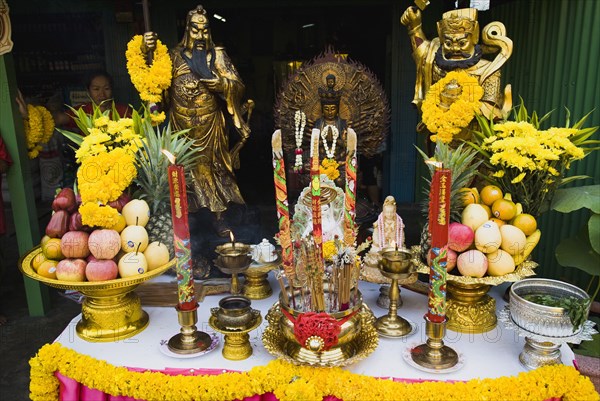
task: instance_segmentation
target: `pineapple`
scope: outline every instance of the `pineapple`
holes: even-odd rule
[[[177,164],[182,165],[186,173],[186,178],[189,183],[191,176],[191,170],[199,158],[199,148],[194,146],[194,142],[186,136],[187,130],[172,132],[170,124],[162,129],[153,127],[148,120],[144,120],[139,122],[145,135],[143,147],[139,149],[136,155],[136,160],[138,167],[138,173],[134,183],[138,185],[137,197],[146,201],[150,207],[150,219],[146,226],[150,242],[159,241],[168,246],[172,256],[174,253],[169,184],[167,168],[170,162],[162,152],[163,148],[176,156]]]
[[[477,153],[474,149],[467,148],[463,149],[463,144],[455,149],[451,149],[448,145],[440,142],[436,144],[433,159],[443,164],[443,167],[451,170],[452,182],[450,192],[450,221],[460,221],[462,211],[464,207],[462,197],[460,190],[468,186],[472,181],[481,161],[475,160]],[[430,178],[426,180],[427,184],[424,191],[425,197],[422,207],[422,211],[427,221],[429,213],[429,192],[431,181],[435,167],[428,164],[430,171]],[[428,223],[426,223],[421,234],[421,244],[422,257],[425,260],[430,248],[430,237]],[[424,160],[429,160],[429,158],[424,152],[417,148]]]

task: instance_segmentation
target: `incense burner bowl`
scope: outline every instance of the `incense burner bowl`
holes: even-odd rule
[[[211,308],[211,314],[215,316],[220,327],[227,330],[239,330],[247,328],[256,318],[256,311],[251,309],[251,301],[246,297],[235,295],[222,298],[219,302],[219,307]]]

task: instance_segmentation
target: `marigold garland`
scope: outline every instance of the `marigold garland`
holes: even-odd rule
[[[582,375],[573,367],[561,365],[547,366],[515,376],[492,379],[474,379],[467,382],[448,383],[444,382],[403,383],[352,373],[339,368],[320,368],[297,366],[278,360],[254,368],[247,372],[192,376],[172,376],[157,372],[135,372],[123,367],[117,367],[67,348],[58,343],[44,345],[30,361],[30,396],[32,401],[44,401],[57,400],[59,396],[59,380],[53,375],[56,371],[88,387],[97,389],[108,394],[149,400],[232,400],[272,392],[282,401],[297,401],[320,400],[329,394],[347,401],[378,400],[428,401],[439,400],[525,400],[540,401],[550,399],[599,401],[600,398],[589,378]]]
[[[29,158],[33,159],[37,157],[42,149],[42,145],[47,143],[51,139],[55,126],[53,118],[50,112],[44,106],[33,106],[35,105],[27,105],[28,119],[24,120],[25,135]]]
[[[471,122],[478,111],[480,107],[480,101],[484,92],[482,88],[479,84],[477,78],[470,76],[466,71],[451,71],[443,78],[430,87],[421,107],[422,113],[422,120],[430,132],[435,134],[430,137],[433,142],[439,140],[445,143],[452,142],[453,136],[457,134]],[[439,97],[446,85],[453,80],[455,80],[462,90],[460,95],[450,106],[447,111],[438,105],[440,101]]]
[[[143,40],[142,35],[135,35],[128,44],[126,52],[127,63],[127,67],[132,83],[140,95],[140,98],[144,101],[157,103],[161,101],[162,92],[170,87],[172,75],[172,63],[166,47],[158,39],[157,41],[151,66],[147,64],[145,55],[141,51]]]

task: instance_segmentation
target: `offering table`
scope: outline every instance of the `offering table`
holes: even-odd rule
[[[444,341],[459,353],[462,365],[455,371],[442,374],[418,370],[405,362],[402,355],[405,350],[426,340],[423,317],[426,310],[427,296],[404,289],[401,313],[409,322],[417,324],[418,328],[415,334],[403,339],[391,339],[381,338],[377,350],[363,360],[343,369],[356,373],[378,377],[391,377],[409,381],[416,380],[464,381],[476,378],[495,378],[503,376],[514,376],[527,370],[520,365],[518,357],[524,345],[524,339],[499,325],[492,331],[481,334],[467,334],[448,331]],[[253,353],[249,358],[239,361],[226,360],[221,355],[223,340],[221,335],[219,345],[211,352],[192,358],[170,357],[161,351],[161,340],[167,340],[179,330],[176,311],[169,307],[143,307],[151,318],[147,329],[133,337],[122,341],[103,343],[89,343],[76,336],[75,327],[80,317],[75,317],[55,341],[64,347],[100,360],[104,360],[112,365],[144,370],[148,369],[162,371],[169,374],[215,374],[227,371],[247,371],[256,366],[264,365],[274,359],[262,346],[261,335],[267,323],[263,321],[262,325],[250,334]],[[212,334],[209,324],[210,308],[216,306],[222,296],[209,296],[201,303],[198,312],[198,329]],[[360,289],[366,302],[377,316],[384,315],[387,311],[375,305],[379,292],[379,285],[364,282],[360,282]],[[275,294],[268,299],[253,301],[252,307],[261,311],[263,316],[276,300]],[[563,364],[572,366],[574,356],[568,345],[564,344],[561,349]],[[493,289],[491,293],[496,299],[498,308],[503,308],[505,303],[501,298],[505,285]],[[129,398],[109,398],[116,400],[129,400]],[[272,278],[273,289],[276,284]]]

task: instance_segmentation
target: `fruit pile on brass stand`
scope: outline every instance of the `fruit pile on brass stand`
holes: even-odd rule
[[[103,281],[87,282],[72,282],[43,277],[36,273],[32,267],[33,260],[41,254],[41,247],[36,247],[22,258],[19,264],[19,268],[25,276],[44,283],[54,288],[79,291],[85,296],[82,306],[81,320],[76,324],[76,331],[79,337],[89,342],[102,342],[119,341],[133,336],[145,329],[149,322],[148,314],[142,310],[139,296],[134,291],[138,285],[162,274],[176,264],[174,259],[163,265],[146,273],[124,278]]]

